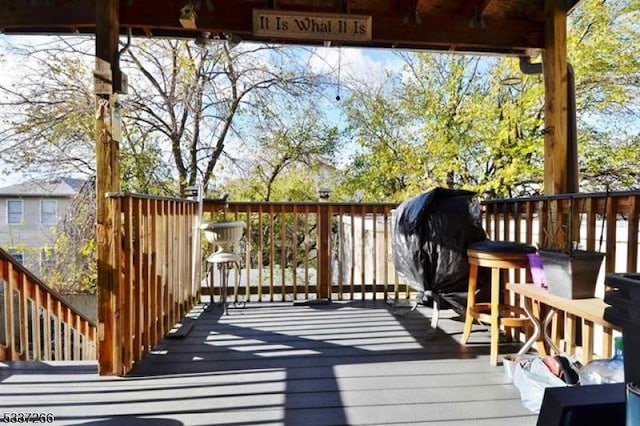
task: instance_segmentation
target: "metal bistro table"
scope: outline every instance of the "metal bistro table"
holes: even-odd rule
[[[524,303],[524,308],[534,327],[533,333],[517,354],[523,354],[529,351],[532,345],[541,338],[555,353],[562,353],[555,344],[551,336],[547,333],[547,329],[555,314],[559,311],[567,313],[565,333],[565,339],[567,340],[568,352],[573,355],[575,346],[574,335],[578,320],[581,319],[583,352],[581,361],[583,364],[590,361],[593,357],[594,324],[603,327],[603,357],[610,357],[612,352],[612,331],[620,328],[604,320],[604,309],[608,306],[601,298],[569,299],[551,294],[545,289],[532,284],[508,283],[505,287],[512,292],[531,300],[531,305],[537,302],[548,307],[546,315],[542,318],[535,314],[528,303]]]

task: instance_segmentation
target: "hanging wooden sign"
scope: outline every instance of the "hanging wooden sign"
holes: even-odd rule
[[[270,10],[261,10],[253,9],[253,34],[262,37],[273,37],[304,40],[341,41],[372,41],[372,21],[371,16],[343,14],[311,13]]]

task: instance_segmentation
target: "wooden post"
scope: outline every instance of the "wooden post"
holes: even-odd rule
[[[544,191],[546,195],[553,195],[567,192],[567,172],[566,168],[568,148],[567,133],[568,122],[567,107],[568,103],[567,90],[567,55],[566,26],[567,12],[563,2],[555,0],[545,0],[545,47],[543,57],[545,93],[545,121],[544,154]]]
[[[317,275],[318,279],[317,288],[317,296],[321,299],[331,300],[331,271],[330,267],[331,259],[331,246],[330,242],[331,226],[331,216],[330,209],[328,204],[322,204],[318,206],[318,228]]]
[[[96,149],[96,184],[97,206],[96,218],[98,251],[98,351],[99,371],[100,375],[116,375],[122,371],[120,348],[120,328],[118,324],[119,314],[118,273],[119,267],[114,244],[114,225],[115,213],[112,204],[106,198],[107,192],[118,192],[119,185],[118,141],[113,138],[113,128],[119,128],[118,115],[113,113],[113,90],[103,90],[104,86],[113,88],[113,75],[118,73],[119,0],[96,0],[96,62],[95,69],[97,77],[96,86],[96,122],[95,127]]]

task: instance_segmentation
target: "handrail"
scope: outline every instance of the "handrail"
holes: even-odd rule
[[[117,281],[106,302],[116,309],[99,311],[101,325],[106,329],[100,344],[99,360],[101,373],[122,375],[128,372],[179,322],[195,303],[200,289],[194,285],[200,280],[192,276],[194,270],[200,270],[199,265],[192,267],[194,239],[197,234],[194,229],[198,212],[198,203],[192,200],[134,194],[115,193],[107,195],[116,213],[112,246],[117,264],[112,266]]]
[[[36,276],[16,261],[10,254],[0,248],[0,360],[79,360],[96,359],[96,324],[73,307],[65,298],[49,287]]]

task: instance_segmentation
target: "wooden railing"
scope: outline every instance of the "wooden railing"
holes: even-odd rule
[[[240,285],[233,296],[259,301],[325,299],[351,300],[356,299],[397,297],[401,291],[406,295],[406,289],[395,273],[391,257],[391,211],[397,204],[357,204],[320,202],[296,203],[273,203],[231,202],[227,204],[204,200],[204,222],[211,221],[240,220],[246,222],[246,238],[243,252],[244,260],[239,277]],[[218,276],[210,270],[209,277],[215,290]]]
[[[343,300],[409,297],[409,292],[395,273],[391,256],[391,211],[397,204],[362,204],[318,202],[290,203],[221,202],[205,199],[203,222],[240,220],[246,223],[243,258],[239,269],[233,269],[231,282],[240,284],[232,293],[236,300],[263,301],[329,299]],[[197,299],[204,277],[217,294],[219,275],[217,269],[199,264],[213,248],[200,243],[198,228],[198,204],[193,201],[118,194],[111,194],[110,201],[116,215],[114,250],[114,272],[118,283],[111,297],[113,314],[101,320],[111,339],[101,341],[101,357],[106,354],[110,374],[125,374],[178,322]],[[604,222],[603,242],[607,255],[607,272],[613,271],[618,254],[627,256],[624,270],[633,271],[637,268],[638,240],[638,193],[612,193],[511,200],[490,201],[483,203],[483,224],[492,239],[538,243],[542,238],[544,225],[553,220],[564,224],[582,221],[581,242],[585,248],[597,248],[601,227]],[[621,217],[627,225],[624,244],[615,240],[619,233],[616,222]],[[564,213],[570,206],[579,213],[569,220]]]
[[[391,259],[391,211],[398,205],[389,203],[371,204],[325,203],[268,203],[234,202],[223,204],[210,200],[204,200],[205,221],[241,220],[247,223],[245,259],[239,279],[240,287],[234,295],[245,297],[248,291],[252,300],[268,300],[307,299],[311,297],[346,299],[397,296],[399,292],[406,292],[406,288],[396,274]],[[541,245],[549,244],[547,227],[552,224],[558,224],[556,238],[564,239],[567,227],[572,225],[574,239],[582,248],[606,252],[606,272],[635,271],[637,266],[638,246],[638,193],[625,192],[621,193],[583,194],[488,201],[483,203],[483,225],[490,238],[495,240],[518,241]],[[215,288],[216,274],[210,274]]]
[[[92,321],[75,309],[62,297],[45,285],[42,281],[13,259],[10,254],[0,249],[0,361],[29,360],[40,361],[57,360],[96,360],[96,326]]]
[[[194,256],[195,250],[199,245],[198,218],[198,203],[189,200],[126,194],[109,194],[109,199],[116,214],[114,228],[121,231],[115,233],[112,247],[115,252],[112,258],[119,259],[113,267],[117,284],[106,302],[115,308],[99,319],[105,329],[100,342],[100,374],[125,374],[179,322],[195,303],[199,289],[199,256]]]
[[[614,272],[638,272],[638,260],[640,192],[613,192],[611,193],[579,194],[521,199],[494,200],[483,203],[485,229],[491,238],[496,240],[517,241],[548,247],[555,246],[559,242],[566,241],[565,249],[570,243],[578,248],[605,253],[605,259],[595,294],[601,298],[605,289],[604,274]],[[593,348],[593,336],[602,336],[596,343],[596,356],[609,357],[612,352],[612,327],[601,325],[589,318],[576,316],[573,312],[557,312],[551,325],[550,335],[557,346],[568,353],[590,360]],[[581,354],[576,351],[577,334],[582,334],[582,340],[588,342]]]
[[[493,200],[484,202],[483,224],[490,238],[497,240],[520,241],[547,247],[554,245],[558,241],[573,240],[575,245],[582,249],[599,251],[605,253],[605,272],[636,272],[638,265],[638,259],[640,192],[613,192],[609,193],[578,194],[520,199]]]

